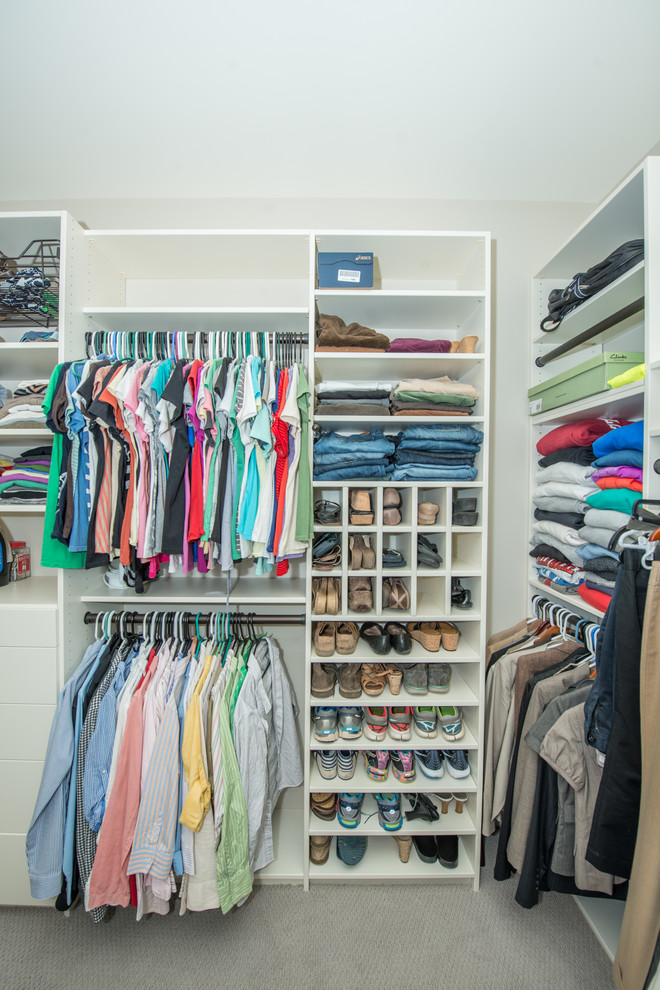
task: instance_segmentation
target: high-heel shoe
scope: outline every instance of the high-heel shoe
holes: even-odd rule
[[[383,581],[383,608],[392,608],[396,609],[409,610],[410,606],[410,594],[401,578],[385,578]]]
[[[355,535],[352,537],[351,556],[351,565],[352,569],[358,569],[362,567],[366,569],[371,569],[375,568],[375,552],[370,546],[367,538],[360,535]],[[353,554],[355,554],[356,563],[353,562]]]
[[[474,353],[477,342],[478,344],[479,337],[475,335],[468,335],[460,340],[458,349],[458,353]]]
[[[365,490],[352,490],[350,493],[350,503],[349,520],[351,525],[369,525],[373,524],[374,516],[370,492]]]

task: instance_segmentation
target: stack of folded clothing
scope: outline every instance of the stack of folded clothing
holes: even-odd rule
[[[346,325],[343,319],[337,316],[321,314],[317,320],[317,332],[316,351],[366,351],[383,352],[387,351],[391,343],[387,336],[357,323]]]
[[[447,376],[438,378],[430,379],[409,379],[401,381],[392,392],[392,413],[396,416],[444,416],[471,415],[476,401],[480,394],[469,384],[453,380]]]
[[[375,415],[389,415],[390,394],[392,390],[392,383],[341,381],[325,381],[316,385],[316,410],[317,415],[350,416],[357,417]]]
[[[474,481],[478,471],[473,465],[483,440],[483,433],[466,424],[439,425],[412,426],[400,433],[393,464],[392,480],[451,480]]]
[[[19,270],[0,282],[0,301],[6,306],[23,311],[47,313],[53,315],[57,315],[57,296],[45,290],[52,284],[42,270],[36,267],[32,267]]]
[[[14,391],[13,398],[9,398],[0,409],[0,429],[19,426],[23,427],[46,425],[46,417],[42,409],[42,404],[49,381],[38,380],[21,382]]]
[[[395,450],[395,444],[392,438],[387,437],[380,431],[350,435],[344,435],[332,431],[323,433],[314,445],[314,479],[326,481],[348,479],[376,479],[389,477],[391,470],[391,458]]]
[[[537,485],[533,493],[534,517],[530,556],[534,557],[539,579],[564,592],[577,591],[583,598],[586,583],[591,579],[586,570],[586,562],[596,559],[608,558],[616,568],[618,556],[597,542],[588,525],[590,499],[599,492],[593,477],[594,444],[626,421],[588,419],[561,426],[547,434],[537,443],[537,450],[542,455],[536,477]]]
[[[388,349],[389,353],[449,353],[451,349],[451,340],[439,339],[428,340],[420,338],[396,338],[392,340]]]
[[[0,458],[0,502],[4,504],[45,504],[46,500],[52,448],[48,446],[29,449],[13,460],[6,457]]]

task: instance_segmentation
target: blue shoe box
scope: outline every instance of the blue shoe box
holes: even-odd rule
[[[369,252],[352,253],[330,252],[319,252],[317,265],[318,269],[318,288],[373,288],[373,253]]]

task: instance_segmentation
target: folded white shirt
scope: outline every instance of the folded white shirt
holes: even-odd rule
[[[588,496],[594,492],[594,487],[589,485],[573,483],[567,483],[555,481],[550,481],[538,486],[533,493],[536,497],[553,496],[577,499],[584,502]]]
[[[594,490],[597,489],[597,485],[591,481],[591,476],[595,470],[593,466],[585,466],[570,462],[558,462],[550,466],[539,470],[536,475],[536,480],[541,484],[548,482],[556,482],[582,484],[592,486]]]
[[[550,520],[536,520],[534,524],[534,529],[536,533],[542,533],[555,537],[563,542],[576,547],[584,545],[587,541],[580,536],[578,530]]]

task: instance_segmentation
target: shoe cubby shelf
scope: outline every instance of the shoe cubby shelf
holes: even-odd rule
[[[336,882],[425,882],[473,880],[475,876],[474,860],[475,848],[475,836],[459,837],[459,853],[457,866],[452,869],[445,868],[437,862],[426,864],[419,859],[413,845],[408,863],[401,863],[398,854],[398,845],[395,840],[395,833],[386,834],[380,829],[380,834],[368,837],[365,855],[356,865],[348,866],[337,857],[334,837],[332,842],[328,861],[324,865],[310,864],[310,879],[315,881]],[[356,830],[344,829],[346,834]]]
[[[461,779],[454,778],[445,770],[441,778],[429,778],[418,772],[415,780],[406,782],[398,781],[389,768],[387,778],[383,781],[378,781],[370,777],[365,771],[362,758],[359,756],[353,777],[347,780],[337,777],[325,778],[320,774],[312,753],[309,774],[310,791],[316,793],[446,793],[454,793],[465,792],[471,795],[468,807],[474,812],[475,799],[471,796],[476,794],[477,788],[476,778],[471,774]]]
[[[470,800],[458,815],[453,804],[444,815],[440,813],[440,803],[432,792],[423,791],[420,793],[428,793],[432,801],[437,805],[439,817],[434,821],[415,819],[411,821],[406,820],[404,812],[410,809],[410,804],[403,794],[416,792],[402,792],[401,807],[403,822],[401,828],[394,832],[387,831],[378,825],[377,804],[373,793],[365,792],[362,808],[361,819],[357,826],[350,828],[343,826],[337,819],[326,821],[319,818],[310,810],[309,815],[309,833],[317,835],[345,835],[394,836],[405,837],[415,835],[457,834],[472,835],[475,831],[475,825],[470,813]],[[397,793],[398,780],[392,779],[389,784],[390,790],[383,790],[382,793]],[[347,780],[345,790],[337,793],[363,793],[351,790],[353,780]],[[443,793],[439,787],[438,793]],[[453,790],[460,791],[460,787]]]

